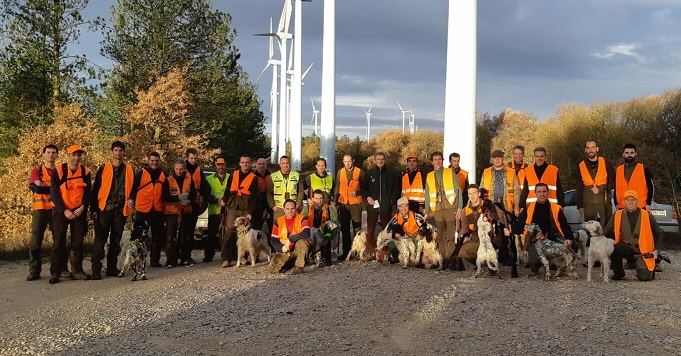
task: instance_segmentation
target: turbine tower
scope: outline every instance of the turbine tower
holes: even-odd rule
[[[476,156],[475,144],[476,140],[476,77],[477,45],[477,0],[449,0],[448,28],[445,95],[444,142],[444,152],[445,156],[455,151],[461,154],[462,160],[462,168],[468,171],[470,181],[477,181],[475,168]]]
[[[323,29],[322,99],[321,110],[321,127],[320,156],[326,159],[328,168],[331,173],[335,174],[336,170],[335,155],[335,45],[335,14],[336,0],[324,0]]]
[[[292,83],[291,100],[290,123],[291,157],[291,169],[295,171],[300,171],[302,167],[302,120],[301,118],[302,112],[302,41],[303,32],[302,31],[302,3],[312,1],[310,0],[295,0],[295,17],[293,43],[293,66]]]
[[[364,110],[366,116],[367,124],[366,138],[367,142],[370,138],[371,132],[371,112],[372,106],[370,106],[368,110]]]
[[[404,133],[405,129],[405,122],[406,114],[410,112],[408,110],[404,110],[399,103],[400,102],[396,100],[398,106],[401,111],[402,115],[402,130]]]
[[[409,130],[410,134],[413,134],[415,131],[415,113],[414,115],[413,110],[410,109]]]
[[[314,136],[317,136],[318,134],[317,127],[318,129],[318,118],[319,110],[316,109],[314,102],[312,98],[311,99],[310,97],[313,111],[312,119],[311,120],[311,124],[314,124]]]
[[[287,139],[286,134],[289,121],[288,108],[287,74],[287,60],[286,56],[287,52],[287,42],[292,36],[288,33],[292,9],[291,0],[285,0],[278,28],[277,35],[279,39],[281,59],[280,68],[281,75],[280,76],[280,126],[278,143],[279,144],[278,155],[281,156],[286,154]]]
[[[271,149],[270,162],[277,162],[277,146],[278,138],[277,134],[278,122],[278,115],[277,98],[278,94],[277,89],[278,78],[277,69],[281,62],[278,60],[273,59],[274,53],[274,38],[272,30],[272,18],[270,18],[270,31],[268,34],[270,42],[269,43],[269,58],[265,67],[258,77],[255,82],[257,83],[260,78],[271,65],[272,67],[272,81],[270,93],[270,115],[272,120],[271,133]]]

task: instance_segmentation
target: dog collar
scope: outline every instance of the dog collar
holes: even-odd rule
[[[246,230],[238,232],[240,233],[238,234],[245,234],[249,232],[250,232],[251,228],[250,227]]]

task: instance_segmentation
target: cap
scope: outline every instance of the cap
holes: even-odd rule
[[[636,191],[632,190],[629,190],[625,191],[623,198],[632,197],[638,200],[638,193]]]
[[[85,152],[83,148],[79,145],[73,145],[69,147],[67,151],[67,155],[68,153],[69,155],[79,151],[81,152]]]
[[[224,158],[217,158],[215,161],[216,166],[218,164],[226,164],[226,162]]]
[[[418,156],[414,153],[410,153],[406,158],[407,160],[411,159],[415,159],[418,160]]]
[[[403,197],[397,200],[397,206],[406,205],[410,204],[409,203],[409,200],[407,198]]]
[[[493,150],[491,157],[504,157],[504,155],[505,155],[503,151],[499,150],[495,150],[494,152]]]

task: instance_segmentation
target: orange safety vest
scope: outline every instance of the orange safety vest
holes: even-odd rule
[[[528,165],[527,164],[523,162],[521,166],[521,168],[518,172],[516,176],[518,180],[519,188],[522,191],[524,187],[525,173],[525,169],[526,169]],[[514,172],[515,172],[515,168],[514,161],[509,161],[506,166],[512,170]]]
[[[170,190],[170,195],[179,195],[182,193],[190,193],[192,181],[191,175],[187,172],[185,172],[185,177],[183,180],[183,185],[181,190],[175,178],[172,174],[168,177],[168,182]],[[180,201],[172,203],[166,202],[164,207],[166,215],[186,214],[192,212],[192,208],[191,204],[183,207]]]
[[[409,176],[408,171],[405,171],[402,176],[402,197],[406,198],[410,201],[417,202],[420,204],[425,204],[425,191],[422,178],[423,173],[420,171],[417,172],[412,183],[409,183]]]
[[[514,179],[516,179],[515,172],[512,167],[511,169],[506,169],[506,178],[505,193],[506,199],[505,206],[507,210],[511,211],[515,208],[514,186],[513,188]],[[494,187],[492,183],[492,178],[493,176],[492,171],[493,167],[487,167],[483,172],[482,182],[482,186],[488,190],[490,199],[494,196]]]
[[[113,182],[113,166],[110,162],[105,164],[103,170],[102,169],[101,186],[98,195],[98,204],[100,211],[104,211],[106,204]],[[131,211],[127,204],[127,200],[129,199],[132,188],[134,177],[134,173],[132,167],[128,164],[126,164],[125,181],[125,202],[123,208],[123,215],[127,217],[130,215]]]
[[[645,176],[644,165],[640,163],[637,163],[628,182],[625,177],[624,165],[617,166],[616,177],[616,194],[619,208],[625,208],[624,201],[624,193],[628,190],[633,190],[637,192],[639,196],[638,207],[641,208],[645,208],[648,194],[648,190]]]
[[[653,232],[650,223],[650,217],[647,211],[641,209],[639,213],[640,218],[639,244],[639,249],[642,254],[646,254],[655,251]],[[622,214],[626,210],[622,209],[615,212],[614,231],[616,244],[622,240],[621,226]],[[647,258],[643,257],[644,261],[649,271],[653,272],[655,265],[655,258]],[[630,222],[630,224],[635,222]]]
[[[590,171],[587,168],[585,161],[581,161],[579,165],[581,175],[584,186],[588,186],[595,187],[599,185],[607,185],[607,171],[605,165],[605,161],[603,157],[598,157],[598,166],[595,179],[591,177]]]
[[[361,195],[352,196],[352,193],[359,193],[360,187],[360,175],[361,169],[354,166],[351,180],[348,183],[347,174],[347,169],[343,168],[341,169],[339,181],[339,203],[343,204],[356,205],[361,203],[362,199]]]
[[[457,174],[457,177],[459,181],[462,192],[464,192],[464,194],[467,194],[466,187],[465,188],[467,177],[468,179],[468,172],[462,169],[461,168]]]
[[[288,237],[299,233],[303,230],[302,226],[303,216],[300,214],[296,214],[293,219],[294,219],[293,227],[293,231],[288,231],[286,221],[286,217],[282,216],[277,219],[278,235],[280,241],[288,241]],[[295,242],[289,241],[289,249],[293,249]]]
[[[230,188],[230,192],[236,192],[238,196],[247,195],[251,195],[250,189],[253,179],[255,179],[256,175],[249,171],[247,175],[242,182],[241,185],[239,184],[240,176],[243,172],[237,169],[232,176],[232,180]]]
[[[313,206],[308,206],[308,213],[307,220],[309,225],[314,225],[314,219],[315,211],[316,211]],[[328,212],[329,206],[325,204],[323,204],[322,209],[322,215],[320,224],[320,228],[328,219]]]
[[[163,195],[163,184],[166,180],[165,174],[161,173],[156,181],[152,181],[151,176],[147,170],[143,168],[140,183],[136,197],[135,208],[137,211],[147,213],[151,211],[152,207],[156,211],[165,211],[165,206],[162,195]]]
[[[196,192],[197,192],[195,202],[196,204],[200,204],[201,195],[200,193],[201,183],[203,175],[202,171],[198,166],[193,173],[191,175],[191,179],[193,180]]]
[[[409,236],[413,236],[419,231],[419,226],[415,218],[414,212],[410,211],[408,213],[408,217],[406,222],[400,213],[398,213],[394,216],[398,224],[402,226],[405,232]]]
[[[535,165],[529,166],[525,169],[525,173],[528,184],[529,193],[526,200],[526,203],[531,203],[536,202],[537,198],[536,199],[535,188],[536,184],[540,182],[544,183],[548,185],[548,200],[552,203],[557,204],[557,189],[558,169],[556,166],[549,164],[542,176],[541,180],[538,178],[534,166]]]
[[[456,200],[456,191],[454,187],[453,180],[453,169],[449,168],[443,168],[442,176],[442,180],[443,188],[445,194],[445,198],[449,201],[450,205],[453,207]],[[428,172],[427,179],[427,183],[430,197],[429,198],[429,204],[430,208],[433,212],[437,210],[437,187],[435,177],[435,172]]]
[[[559,216],[562,212],[562,209],[560,205],[553,203],[549,203],[551,208],[553,220],[554,220],[554,224],[560,233],[563,237],[565,236],[560,225],[559,220]],[[532,223],[534,211],[536,203],[531,203],[527,209],[527,213],[526,226]],[[546,234],[549,232],[544,232],[542,233]]]
[[[476,210],[474,210],[468,205],[466,206],[464,211],[464,215],[468,218],[469,214],[470,215],[476,216],[474,214],[477,212],[481,212],[484,200],[483,202],[482,200],[479,206]],[[477,219],[473,220],[475,221],[469,222],[469,226],[468,226],[470,231],[477,231],[476,227]]]
[[[33,210],[52,210],[54,206],[52,202],[50,194],[43,194],[33,193]],[[43,186],[48,187],[51,185],[51,172],[43,165],[39,166],[40,174],[40,179],[43,184]]]
[[[90,174],[90,170],[80,165],[79,164],[74,174],[65,162],[64,164],[56,166],[59,182],[64,181],[60,186],[60,194],[65,206],[67,210],[73,210],[82,206],[85,187],[87,186],[83,177]],[[64,177],[64,169],[67,173],[65,180]]]

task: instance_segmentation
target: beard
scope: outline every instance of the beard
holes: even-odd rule
[[[625,160],[626,163],[630,163],[636,158],[632,157],[626,157]]]

